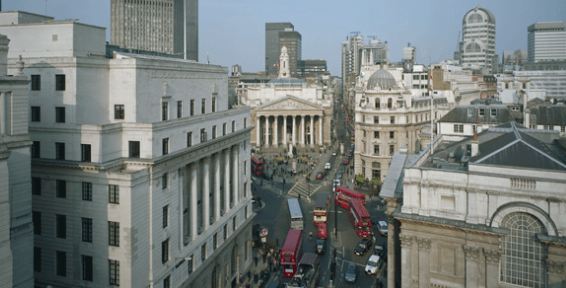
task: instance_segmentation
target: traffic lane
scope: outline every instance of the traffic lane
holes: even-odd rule
[[[376,279],[372,276],[367,274],[363,271],[365,266],[366,265],[361,265],[357,263],[354,263],[357,267],[356,282],[352,283],[345,281],[345,272],[349,263],[353,263],[353,261],[344,260],[339,262],[340,273],[337,273],[337,278],[335,282],[336,283],[335,287],[374,287]]]
[[[264,185],[256,187],[256,196],[260,196],[265,204],[265,207],[257,212],[257,216],[254,219],[254,223],[265,227],[269,230],[268,241],[272,242],[275,245],[281,245],[288,231],[290,225],[288,220],[289,218],[286,202],[286,198],[279,195],[279,191],[276,191],[264,182]]]

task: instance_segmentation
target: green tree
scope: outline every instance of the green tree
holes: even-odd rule
[[[364,184],[365,180],[365,179],[364,175],[360,174],[356,174],[358,175],[355,175],[355,180],[356,186],[360,186]]]
[[[381,179],[377,177],[373,177],[370,182],[371,188],[372,186],[372,190],[374,193],[374,195],[376,195],[378,194],[382,184]]]

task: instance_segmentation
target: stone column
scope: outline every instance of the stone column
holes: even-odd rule
[[[223,151],[224,157],[224,213],[228,212],[230,208],[230,193],[231,189],[230,184],[230,149],[226,149]]]
[[[396,277],[397,273],[401,273],[401,271],[396,271],[396,266],[397,257],[396,259],[395,239],[396,235],[395,228],[395,220],[393,216],[391,216],[392,211],[396,206],[394,200],[387,200],[387,221],[388,225],[387,248],[387,287],[396,287]]]
[[[190,199],[191,231],[191,237],[194,241],[198,234],[197,211],[197,201],[198,179],[198,168],[197,170],[198,164],[193,162],[190,167],[191,176],[190,181]]]
[[[266,115],[265,118],[265,127],[264,138],[265,144],[264,142],[265,147],[269,147],[269,116]]]
[[[430,288],[430,278],[429,274],[430,268],[430,254],[431,240],[424,238],[417,238],[416,240],[418,244],[418,260],[419,264],[418,275],[418,283],[419,283],[418,287],[426,288]]]
[[[203,158],[203,163],[202,167],[203,171],[203,175],[202,179],[203,183],[203,218],[204,222],[203,231],[207,230],[210,224],[210,156]]]
[[[287,146],[287,117],[289,116],[285,115],[283,119],[284,119],[283,124],[283,144],[286,148]]]
[[[566,261],[560,261],[560,258],[565,258],[559,256],[560,254],[551,254],[553,255],[548,255],[554,259],[547,259],[546,262],[549,276],[548,277],[549,284],[552,285],[549,287],[563,287],[559,284],[566,284]],[[548,250],[555,250],[551,252],[559,252],[557,250],[564,250],[559,248],[557,249],[553,249],[554,247]],[[562,255],[566,256],[566,254],[562,254]]]
[[[501,253],[498,248],[496,249],[484,249],[484,252],[486,264],[486,273],[485,275],[486,279],[485,284],[486,282],[486,287],[498,287],[499,277],[499,265]]]
[[[256,125],[255,129],[256,133],[256,146],[258,147],[262,146],[260,144],[260,136],[261,132],[260,125],[260,115],[259,117],[256,113]]]
[[[234,206],[236,206],[238,202],[239,186],[239,178],[240,174],[239,167],[239,144],[232,146],[233,158],[233,165],[232,163],[233,169],[233,192],[232,190],[234,201]]]
[[[221,170],[220,165],[221,152],[215,154],[214,161],[214,214],[214,220],[217,221],[219,220],[221,216],[220,209],[221,204],[220,201],[220,195],[221,191],[220,190],[221,178],[220,174]]]
[[[324,145],[323,140],[323,116],[321,115],[318,117],[319,121],[319,145],[322,146]]]
[[[292,143],[294,147],[296,144],[296,132],[297,128],[296,127],[296,115],[293,115],[292,118]]]
[[[465,264],[466,269],[465,274],[466,284],[465,282],[466,287],[485,287],[484,284],[485,283],[481,278],[481,273],[483,269],[480,268],[480,258],[481,248],[467,245],[464,245],[463,249],[465,257],[466,265]]]
[[[400,241],[401,251],[401,271],[397,272],[401,274],[401,288],[412,288],[412,280],[411,273],[412,261],[415,261],[412,257],[413,243],[413,237],[401,234],[399,237]]]
[[[180,225],[182,233],[178,233],[181,235],[181,242],[185,246],[188,242],[190,235],[189,229],[190,229],[189,215],[190,195],[189,191],[187,167],[185,166],[179,169],[179,173],[180,193],[181,193],[180,200],[180,207],[181,205],[180,214],[180,221],[181,219]]]
[[[310,145],[313,146],[314,146],[314,117],[312,114],[310,117]]]
[[[300,143],[303,147],[305,144],[305,116],[303,115],[301,115],[301,129],[300,127],[301,137]]]
[[[279,124],[278,120],[279,116],[276,115],[275,117],[274,126],[274,135],[273,146],[278,147],[278,132]]]

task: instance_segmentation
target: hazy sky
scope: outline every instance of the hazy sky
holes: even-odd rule
[[[350,32],[358,31],[365,35],[375,35],[382,40],[388,41],[390,61],[400,61],[402,47],[409,42],[417,48],[418,62],[426,64],[451,57],[455,49],[463,15],[470,9],[477,5],[487,8],[495,14],[497,28],[496,43],[498,53],[504,50],[527,49],[527,26],[538,21],[566,20],[566,0],[404,0],[205,0],[199,0],[200,61],[206,61],[208,55],[211,63],[225,65],[241,64],[244,71],[256,71],[264,69],[265,22],[292,22],[302,35],[303,59],[321,58],[327,60],[332,74],[340,75],[340,44]],[[22,10],[49,15],[59,19],[77,19],[85,23],[109,27],[109,0],[3,0],[3,10]]]

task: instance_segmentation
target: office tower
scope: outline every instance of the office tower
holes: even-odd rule
[[[17,69],[17,76],[8,76],[7,71],[7,57],[10,40],[5,35],[0,35],[0,286],[21,288],[33,286],[33,260],[34,246],[32,230],[32,208],[31,198],[33,182],[31,178],[30,139],[28,132],[28,107],[29,79],[21,74],[21,69]],[[32,121],[38,117],[37,113],[32,113]],[[22,62],[18,61],[17,65],[21,68]],[[30,111],[35,112],[34,106]],[[35,220],[35,212],[33,216]]]
[[[111,0],[111,44],[128,49],[170,54],[176,57],[198,61],[198,0],[156,0],[152,1],[138,0]]]
[[[297,77],[299,62],[301,60],[302,38],[300,33],[294,30],[293,24],[289,23],[266,23],[265,63],[265,70],[270,76],[277,77],[279,70],[278,66],[281,49],[284,45],[288,52],[290,61],[289,66],[292,77]]]
[[[458,53],[460,58],[460,64],[465,67],[475,70],[479,70],[486,74],[493,73],[497,66],[496,43],[496,27],[495,16],[485,8],[475,7],[465,14],[462,21],[462,38],[459,46],[460,52]]]
[[[566,61],[566,22],[541,22],[530,25],[528,28],[528,58],[529,62],[534,63],[554,61]]]

